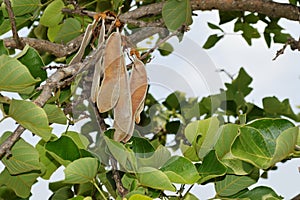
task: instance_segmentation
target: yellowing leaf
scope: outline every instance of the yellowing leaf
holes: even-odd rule
[[[106,47],[105,48],[103,57],[104,75],[103,80],[98,93],[97,102],[97,106],[100,113],[108,111],[113,108],[116,104],[118,100],[119,96],[120,86],[119,79],[123,56],[121,46],[121,36],[119,32],[115,32],[110,35],[107,41]]]
[[[140,114],[142,111],[144,106],[144,102],[146,95],[148,86],[147,75],[143,62],[138,59],[134,59],[134,64],[132,69],[132,73],[130,79],[130,86],[132,105],[132,109],[133,117],[135,118],[135,122],[138,123],[140,122]]]
[[[129,86],[128,77],[126,69],[125,60],[123,60],[123,64],[121,68],[120,81],[120,92],[118,101],[115,108],[114,109],[114,125],[115,131],[114,136],[114,140],[119,141],[124,140],[124,142],[127,142],[130,138],[132,136],[134,123],[133,121],[132,110],[131,98]]]

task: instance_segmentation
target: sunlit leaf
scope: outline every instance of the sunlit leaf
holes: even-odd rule
[[[186,158],[178,156],[173,156],[167,161],[161,169],[169,178],[173,183],[189,184],[193,184],[200,178],[196,168],[192,162]]]
[[[171,154],[169,150],[165,147],[161,145],[154,151],[152,156],[146,158],[142,158],[138,157],[137,159],[137,163],[139,167],[148,167],[159,168],[167,162],[171,156]]]
[[[45,166],[45,172],[41,177],[44,179],[48,180],[52,174],[52,173],[56,171],[56,169],[61,165],[46,151],[45,147],[45,143],[43,140],[39,140],[41,141],[36,145],[36,150],[38,151],[39,155],[40,162]]]
[[[105,140],[110,153],[111,153],[113,157],[117,160],[124,169],[130,171],[135,171],[136,169],[136,159],[133,152],[128,149],[126,149],[124,145],[105,136],[104,138]]]
[[[130,196],[129,200],[151,200],[153,199],[149,197],[144,195],[139,194],[135,194],[131,196]]]
[[[171,183],[169,179],[166,174],[159,170],[151,167],[143,167],[139,169],[138,174],[138,180],[140,184],[144,186],[149,187],[156,189],[163,190],[175,191],[175,188]]]
[[[50,198],[52,200],[57,200],[68,199],[74,196],[74,195],[73,191],[72,191],[70,186],[66,186],[64,187],[63,187],[59,189],[52,194]]]
[[[34,86],[39,80],[33,78],[26,66],[25,66],[20,62],[17,60],[6,55],[1,55],[0,58],[0,91],[18,92],[21,93],[28,94],[32,92],[34,88]]]
[[[221,160],[223,164],[230,168],[227,173],[233,171],[234,174],[239,175],[245,175],[249,173],[253,169],[253,165],[250,164],[234,157],[231,152],[231,147],[237,137],[239,133],[239,125],[233,124],[227,124],[225,125],[220,127],[221,134],[215,146],[216,153],[217,157]]]
[[[270,114],[275,116],[279,116],[282,115],[288,117],[293,120],[298,121],[300,120],[300,117],[294,113],[291,107],[290,103],[288,99],[284,99],[281,103],[276,97],[267,97],[263,99],[263,106],[265,111]]]
[[[61,0],[57,0],[53,1],[48,5],[40,19],[40,23],[45,26],[49,27],[53,27],[57,25],[61,22],[63,18],[63,14],[61,11],[64,6],[64,2]]]
[[[12,156],[6,157],[2,159],[3,164],[7,167],[7,169],[11,175],[15,175],[27,172],[36,170],[40,170],[41,168],[39,161],[39,155],[36,149],[28,143],[26,142],[21,138],[14,145],[11,150],[11,152]],[[0,139],[0,144],[1,144],[6,140],[9,135],[11,135],[11,132],[5,132]]]
[[[271,188],[263,186],[258,186],[260,187],[253,188],[253,189],[246,192],[238,196],[238,198],[242,199],[243,198],[247,198],[251,200],[263,199],[269,200],[267,199],[278,200],[283,199],[283,198],[276,194]]]
[[[200,177],[201,177],[198,183],[202,183],[209,180],[210,179],[221,176],[225,174],[227,170],[226,166],[217,158],[215,151],[211,151],[205,156],[201,165],[199,165],[198,170]]]
[[[69,136],[64,136],[64,135],[59,138],[53,141],[48,142],[45,146],[46,150],[59,162],[62,164],[66,164],[60,160],[60,159],[68,161],[73,161],[79,158],[80,158],[80,153],[78,147],[74,142]],[[55,157],[58,156],[59,158]]]
[[[32,185],[36,182],[36,180],[40,175],[40,174],[35,172],[31,173],[19,174],[21,175],[16,176],[10,175],[7,169],[5,169],[1,172],[0,177],[0,183],[4,183],[7,187],[11,189],[20,197],[25,198],[29,197]]]
[[[257,169],[250,174],[250,176],[244,176],[230,175],[226,175],[225,178],[216,182],[215,183],[215,187],[216,191],[219,196],[229,196],[235,194],[240,191],[244,189],[257,182],[257,181],[259,177],[259,170]]]
[[[81,25],[79,21],[73,18],[67,18],[62,25],[61,29],[58,32],[55,38],[55,42],[60,43],[66,43],[70,41],[75,38],[81,34]]]
[[[5,54],[5,55],[9,55],[9,54],[8,50],[4,44],[4,41],[2,40],[0,40],[0,55]]]
[[[232,154],[236,157],[242,160],[250,163],[260,168],[266,169],[272,166],[277,162],[285,158],[294,151],[294,147],[296,143],[298,134],[298,128],[293,125],[292,123],[287,120],[283,119],[260,119],[246,126],[240,128],[240,134],[235,141],[232,146]]]
[[[18,60],[27,67],[31,74],[34,78],[38,78],[42,81],[46,80],[47,76],[47,71],[41,68],[45,66],[45,65],[43,62],[43,61],[38,52],[33,48],[27,45],[26,45],[23,50],[18,56]]]
[[[81,158],[69,164],[64,171],[65,175],[65,179],[64,182],[67,183],[85,183],[93,180],[95,177],[97,173],[98,165],[98,160],[95,158],[91,158],[87,157],[89,158]]]
[[[87,149],[87,148],[90,143],[88,139],[83,135],[79,133],[73,131],[69,131],[64,133],[71,138],[78,147],[78,148],[83,149]]]
[[[218,139],[220,132],[218,131],[219,127],[219,123],[218,118],[214,117],[208,119],[195,121],[190,123],[185,129],[185,135],[189,142],[196,148],[198,156],[201,159],[212,149]]]
[[[162,9],[162,14],[164,21],[166,25],[169,30],[174,31],[181,27],[183,25],[190,25],[192,22],[192,13],[191,9],[190,0],[180,0],[182,1],[174,0],[168,0],[164,5]]]
[[[34,12],[42,6],[40,0],[11,0],[11,3],[13,10],[15,16],[21,16],[28,13],[32,13]],[[3,14],[7,16],[7,13],[5,13]]]
[[[61,108],[60,108],[53,104],[46,104],[43,108],[47,115],[49,122],[50,123],[65,124],[67,123],[67,119],[64,113]]]
[[[21,100],[14,100],[14,98],[11,102],[9,109],[9,116],[13,118],[15,120],[21,125],[29,130],[33,133],[36,134],[41,137],[46,141],[50,140],[52,128],[49,125],[47,116],[44,110],[32,102]]]

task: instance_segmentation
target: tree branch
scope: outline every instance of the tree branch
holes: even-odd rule
[[[191,0],[192,11],[201,10],[209,10],[232,11],[244,11],[257,12],[273,18],[285,18],[294,21],[300,21],[300,8],[296,6],[289,4],[273,2],[274,1],[256,0],[247,1],[245,0]],[[120,20],[133,19],[139,19],[139,18],[151,15],[156,15],[161,13],[164,2],[152,4],[140,7],[136,9],[120,15]]]
[[[13,33],[13,37],[16,43],[16,45],[19,49],[23,49],[24,45],[21,40],[18,34],[16,24],[15,17],[12,9],[10,0],[4,0],[9,17],[11,25],[12,33]]]
[[[80,46],[83,36],[83,35],[80,36],[67,43],[66,45],[54,43],[44,40],[33,38],[21,38],[23,43],[23,44],[27,44],[35,49],[40,52],[47,52],[57,57],[63,57],[71,54],[77,50]],[[7,38],[3,40],[6,47],[9,48],[15,48],[19,49],[20,48],[14,39],[10,38]]]
[[[88,68],[95,65],[95,64],[100,58],[99,54],[98,52],[103,49],[99,48],[98,49],[94,51],[91,55],[91,56],[86,57],[83,62],[76,63],[65,68],[61,68],[59,69],[48,78],[45,85],[44,85],[41,93],[36,100],[32,101],[40,107],[43,107],[48,100],[52,97],[52,92],[57,89],[60,88],[61,84],[60,84],[65,78],[73,76],[75,77],[80,70],[86,68]],[[12,135],[7,138],[6,141],[3,142],[0,147],[0,161],[5,155],[8,156],[10,155],[10,150],[14,144],[18,141],[21,135],[26,129],[20,125],[15,129],[15,130]]]

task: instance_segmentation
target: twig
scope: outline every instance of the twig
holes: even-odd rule
[[[284,52],[288,44],[288,42],[286,42],[283,47],[279,50],[277,51],[276,56],[272,59],[273,61],[277,59],[280,55],[284,54]]]
[[[300,37],[298,41],[293,38],[289,38],[288,40],[281,49],[277,51],[276,56],[272,59],[273,61],[277,59],[280,55],[284,54],[284,52],[287,46],[289,45],[292,50],[296,50],[300,51]]]
[[[24,44],[27,44],[35,49],[40,52],[47,52],[57,57],[63,57],[71,54],[77,50],[80,46],[83,36],[83,34],[67,43],[66,45],[53,43],[46,40],[44,40],[33,38],[21,38]],[[5,38],[4,41],[5,46],[9,48],[15,48],[19,49],[19,47],[14,39],[10,38]]]
[[[114,157],[110,157],[110,159],[112,167],[113,179],[115,180],[116,186],[118,191],[122,198],[123,197],[128,193],[128,190],[125,188],[124,187],[121,181],[121,178],[119,173],[117,169],[117,161]]]
[[[45,85],[44,85],[41,93],[36,100],[32,101],[40,107],[43,107],[46,102],[52,97],[52,92],[56,89],[60,88],[61,84],[61,83],[65,78],[74,76],[75,75],[83,68],[87,68],[94,65],[99,59],[98,52],[103,49],[100,49],[100,48],[93,52],[91,56],[86,57],[83,62],[76,63],[65,68],[62,68],[58,70],[50,76],[47,80]],[[14,144],[18,141],[21,135],[26,129],[20,125],[15,129],[15,130],[11,136],[10,136],[1,144],[0,149],[0,161],[5,155],[8,156],[10,155],[10,150]]]
[[[143,54],[140,59],[142,60],[148,57],[148,55],[154,52],[154,50],[156,50],[161,45],[171,38],[172,37],[178,35],[179,33],[180,32],[176,31],[172,33],[166,37],[157,42],[155,46],[154,46],[150,49],[146,52],[148,53]]]
[[[18,34],[16,24],[15,17],[12,9],[10,0],[4,0],[9,17],[11,25],[12,33],[13,33],[13,37],[16,43],[18,48],[21,49],[25,48],[24,47],[24,45],[22,41],[21,40],[21,39]]]

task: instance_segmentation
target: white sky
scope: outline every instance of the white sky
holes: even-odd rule
[[[206,11],[208,12],[198,12],[199,16],[195,18],[194,22],[182,43],[175,45],[175,54],[167,57],[160,57],[158,54],[153,61],[147,67],[149,75],[149,79],[152,84],[151,90],[155,90],[156,97],[163,98],[173,91],[180,90],[187,92],[188,96],[206,96],[212,93],[216,93],[220,87],[223,87],[223,82],[230,82],[229,78],[225,74],[215,73],[216,69],[224,69],[232,74],[236,74],[240,67],[244,67],[247,72],[253,77],[253,81],[251,85],[254,89],[248,98],[248,100],[260,105],[263,97],[276,95],[281,101],[285,98],[289,98],[292,105],[300,105],[300,97],[299,93],[300,81],[300,56],[299,52],[294,52],[287,48],[284,55],[282,55],[275,61],[271,61],[277,51],[283,45],[274,45],[269,49],[267,48],[263,38],[253,40],[253,44],[250,48],[239,34],[233,32],[232,24],[224,27],[225,32],[229,33],[211,50],[202,50],[201,47],[204,43],[210,34],[216,33],[209,29],[206,23],[207,21],[217,24],[218,18],[215,12]],[[300,192],[299,186],[300,176],[298,169],[300,165],[299,159],[282,164],[279,164],[279,169],[269,173],[269,179],[259,181],[258,185],[265,185],[274,188],[278,194],[290,199]],[[31,200],[47,199],[51,193],[45,190],[48,186],[46,180],[34,185]],[[191,191],[201,199],[207,199],[213,197],[214,193],[212,185],[196,187]],[[296,38],[300,38],[300,28],[299,23],[292,23],[282,20],[285,28]],[[8,120],[0,124],[1,133],[7,130],[14,130],[15,125],[13,121]],[[52,177],[52,180],[61,180],[62,169]],[[39,138],[32,139],[31,134],[27,133],[23,137],[30,138],[35,144]]]

